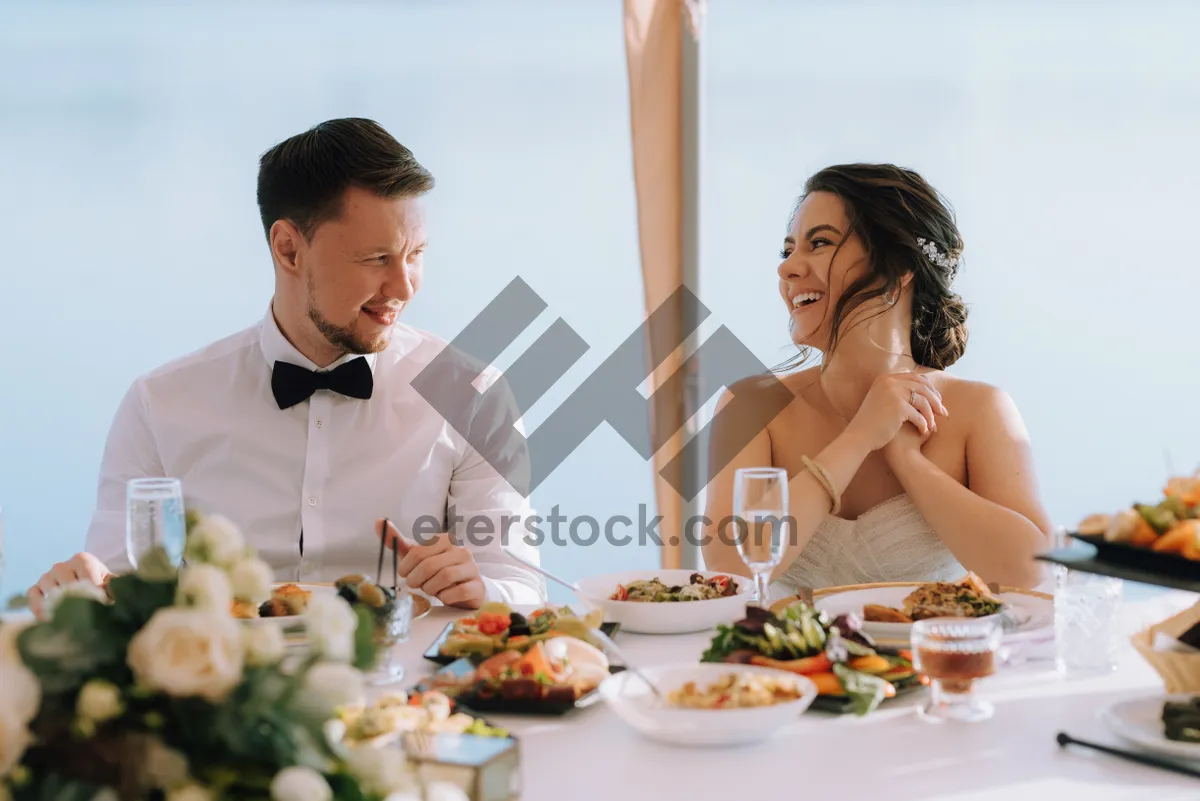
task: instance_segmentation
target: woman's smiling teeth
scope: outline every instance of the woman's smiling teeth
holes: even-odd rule
[[[825,293],[818,291],[798,293],[792,299],[793,308],[799,308],[816,302],[823,298]]]

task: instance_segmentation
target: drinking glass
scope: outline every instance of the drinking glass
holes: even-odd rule
[[[927,704],[920,710],[923,718],[934,721],[951,720],[963,722],[974,722],[990,719],[994,713],[994,705],[976,696],[976,681],[996,672],[1002,629],[997,620],[958,618],[936,618],[917,621],[912,625],[911,636],[915,668],[930,680],[930,696]]]
[[[1120,579],[1069,570],[1059,577],[1054,597],[1055,642],[1056,667],[1060,675],[1067,677],[1079,677],[1104,674],[1116,670],[1119,650],[1119,633],[1116,619],[1123,592],[1123,583]]]
[[[375,617],[375,635],[374,640],[376,651],[375,663],[365,677],[367,683],[374,686],[383,686],[400,682],[405,674],[404,667],[395,658],[396,645],[408,641],[411,630],[414,605],[413,596],[403,586],[396,591],[396,597],[390,609],[372,610]]]
[[[754,575],[757,604],[767,607],[769,578],[772,571],[781,561],[786,545],[785,529],[788,510],[788,482],[786,469],[757,467],[739,469],[735,472],[733,509],[738,527],[737,549],[743,561]]]
[[[186,536],[185,514],[181,481],[174,478],[140,478],[127,481],[127,499],[126,552],[131,565],[135,570],[144,558],[159,552],[164,554],[169,567],[177,569],[181,563],[184,551]]]

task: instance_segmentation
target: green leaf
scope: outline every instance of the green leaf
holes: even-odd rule
[[[333,792],[333,797],[339,801],[367,801],[368,797],[364,793],[356,780],[346,772],[340,772],[333,775],[325,776]]]
[[[156,546],[139,557],[136,573],[141,578],[149,582],[163,582],[170,581],[178,575],[178,568],[172,561],[166,549],[162,546]]]
[[[114,621],[112,608],[106,604],[89,598],[66,596],[57,603],[52,620],[29,627],[18,636],[18,647],[25,664],[38,678],[47,694],[54,694],[76,689],[92,676],[110,673],[110,669],[124,664],[127,641]]]
[[[22,789],[16,797],[20,799],[36,799],[36,801],[91,801],[103,788],[94,784],[64,777],[53,773],[33,781],[29,786]]]
[[[832,670],[841,682],[855,714],[860,716],[865,715],[872,711],[884,700],[886,688],[886,682],[878,677],[867,674],[851,669],[840,663],[834,663]]]
[[[355,636],[355,654],[353,664],[358,670],[368,670],[374,665],[376,658],[375,631],[375,618],[371,611],[363,605],[356,605],[352,606],[358,620]]]
[[[134,574],[127,574],[111,578],[108,587],[109,593],[112,598],[115,617],[130,634],[140,630],[159,609],[173,605],[178,583],[175,577],[162,581],[151,581]]]

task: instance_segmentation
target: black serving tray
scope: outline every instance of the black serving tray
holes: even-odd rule
[[[846,697],[827,695],[818,695],[810,705],[809,709],[834,714],[853,714],[853,708],[851,700]],[[895,696],[883,700],[880,704],[871,714],[921,690],[923,686],[918,679],[914,678],[905,683],[897,686]]]
[[[1101,535],[1083,535],[1072,532],[1071,536],[1077,543],[1036,556],[1038,560],[1064,566],[1071,570],[1116,578],[1151,585],[1200,593],[1200,563],[1170,554],[1165,554],[1125,544],[1106,542]]]
[[[454,624],[452,623],[447,625],[423,655],[427,659],[441,665],[449,665],[460,658],[440,654],[440,647],[451,632]],[[599,627],[602,632],[612,638],[619,629],[619,623],[613,622],[605,622]]]
[[[537,700],[518,700],[495,697],[482,697],[472,692],[461,692],[452,696],[457,707],[468,714],[483,713],[529,715],[562,716],[579,709],[588,707],[601,701],[598,688],[567,703],[555,701]],[[412,689],[422,692],[431,688],[433,678],[439,676],[463,677],[474,671],[476,666],[469,658],[464,657],[449,663],[430,677],[425,678]],[[610,667],[610,673],[618,673],[625,670],[625,666],[615,665]]]

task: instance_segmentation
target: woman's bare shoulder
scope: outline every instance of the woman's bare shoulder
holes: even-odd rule
[[[982,381],[963,378],[939,371],[927,374],[941,393],[953,417],[956,409],[964,411],[971,416],[990,416],[1000,412],[1005,414],[1015,411],[1015,406],[1009,394],[996,385]]]
[[[804,383],[795,381],[796,374],[787,374],[763,373],[741,379],[728,386],[722,394],[721,405],[727,404],[735,398],[739,400],[752,401],[756,405],[765,405],[782,409],[792,404],[797,398]]]

